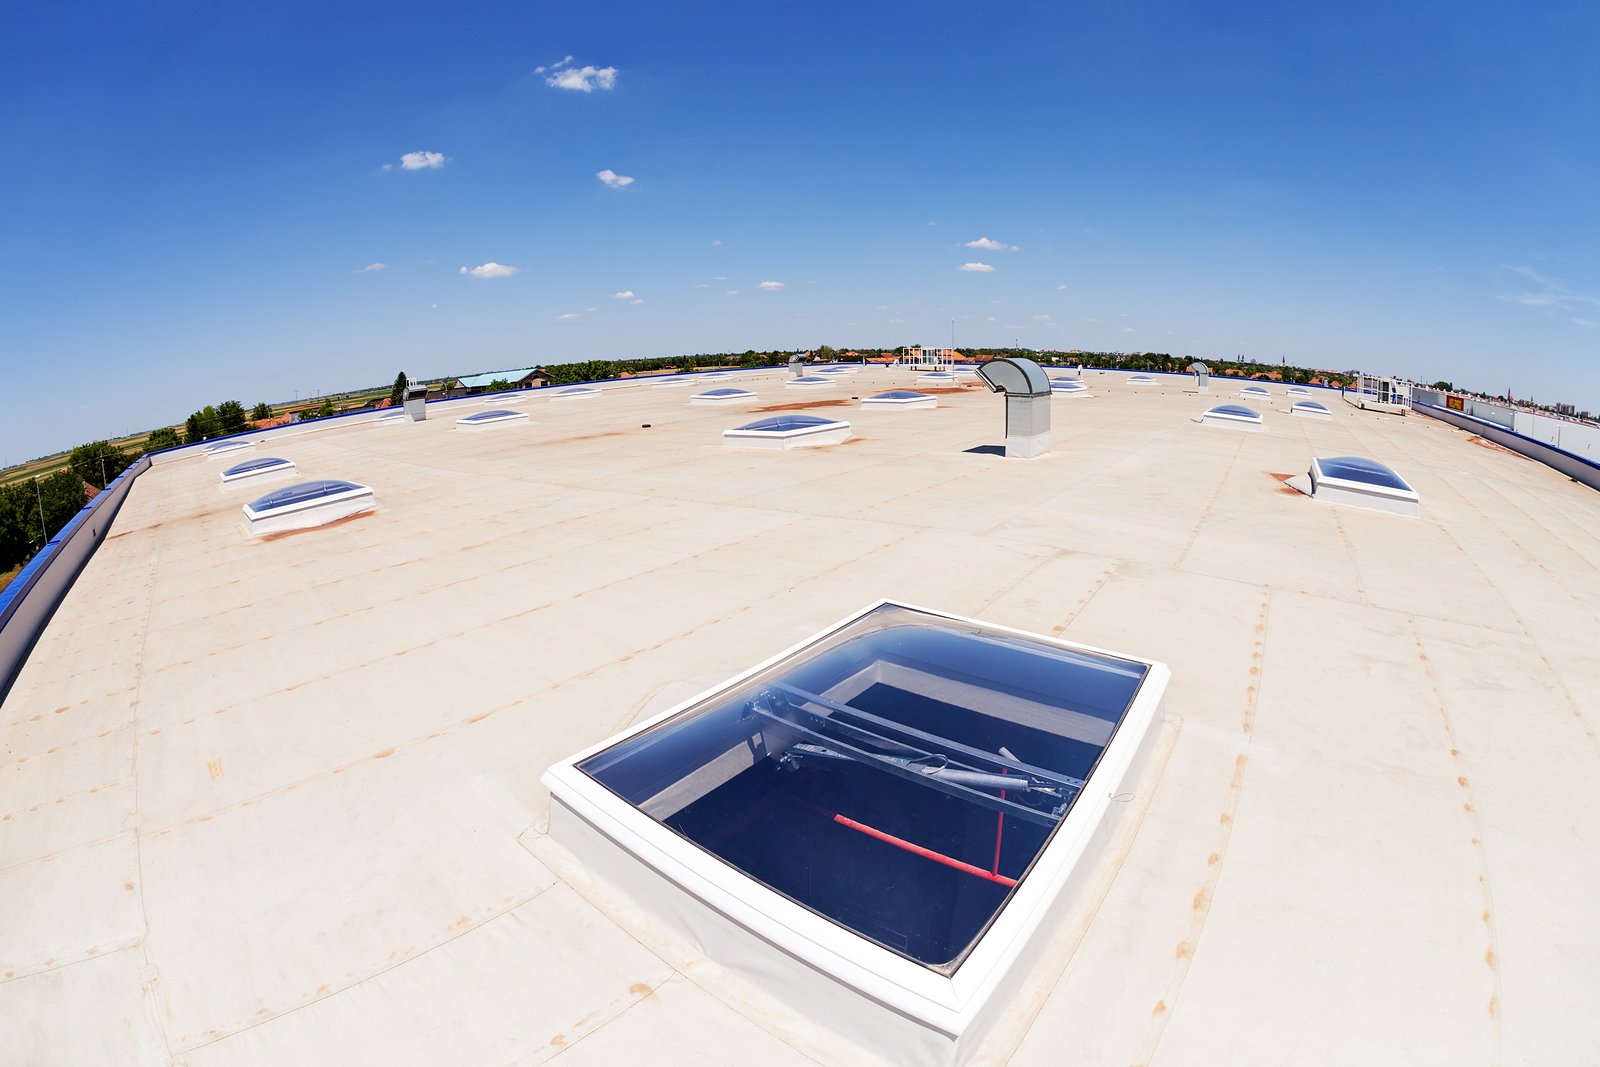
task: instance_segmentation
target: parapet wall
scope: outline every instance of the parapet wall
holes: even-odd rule
[[[1427,401],[1414,394],[1411,405],[1413,410],[1474,433],[1497,444],[1542,463],[1593,489],[1600,490],[1600,462],[1508,428],[1498,423]],[[1424,396],[1443,399],[1443,395],[1430,390],[1418,390]],[[1586,429],[1580,424],[1572,424],[1578,429]]]

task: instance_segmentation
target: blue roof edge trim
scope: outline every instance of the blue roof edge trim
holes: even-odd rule
[[[134,481],[153,464],[146,453],[113,480],[57,532],[0,593],[0,701],[4,701],[41,633],[102,541]]]

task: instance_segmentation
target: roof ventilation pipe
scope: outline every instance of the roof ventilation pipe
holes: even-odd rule
[[[1204,393],[1209,391],[1209,368],[1205,363],[1195,362],[1190,364],[1187,370],[1195,376],[1196,388],[1198,392]]]
[[[1006,425],[1005,454],[1007,458],[1030,458],[1045,454],[1050,450],[1050,427],[1052,390],[1049,378],[1038,364],[1026,358],[1010,357],[985,362],[978,370],[978,375],[992,392],[1006,393]]]
[[[789,357],[788,364],[788,369],[792,377],[799,377],[805,373],[803,366],[807,361],[808,357],[807,353],[801,352],[795,352]]]
[[[427,416],[425,406],[428,389],[427,385],[412,384],[407,386],[404,392],[404,411],[412,421],[425,421]]]

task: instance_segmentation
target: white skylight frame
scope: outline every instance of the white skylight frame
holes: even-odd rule
[[[784,384],[786,388],[807,389],[833,388],[837,383],[832,377],[821,375],[808,374],[803,376],[787,380]]]
[[[1133,374],[1126,379],[1127,384],[1134,385],[1152,385],[1157,383],[1157,379],[1151,375],[1145,374]]]
[[[1270,399],[1271,395],[1270,389],[1263,385],[1257,384],[1246,384],[1239,389],[1239,397],[1259,400]]]
[[[590,386],[577,385],[562,387],[552,392],[548,398],[552,401],[569,401],[592,400],[600,398],[603,393],[600,389]]]
[[[242,505],[245,531],[252,535],[315,528],[349,516],[375,510],[377,505],[374,491],[371,486],[358,483],[346,483],[347,487],[341,491],[259,511],[254,506],[259,500]],[[290,486],[276,492],[283,492],[296,487]],[[319,479],[314,481],[335,481],[335,479]]]
[[[864,1044],[885,1046],[904,1061],[923,1059],[901,1040],[918,1040],[935,1062],[958,1063],[972,1054],[960,1041],[971,1028],[980,1042],[988,1022],[1006,1009],[1008,998],[994,994],[1024,979],[1027,965],[1047,947],[1041,932],[1070,903],[1069,882],[1088,852],[1103,846],[1105,824],[1121,812],[1112,802],[1132,788],[1157,733],[1170,671],[1163,663],[882,598],[782,652],[652,718],[551,766],[541,781],[551,794],[551,835],[598,833],[615,849],[688,895],[697,907],[694,913],[663,903],[681,923],[728,920],[802,969],[803,977],[821,977],[855,995],[856,1000],[829,999],[832,1026]],[[881,946],[751,878],[662,825],[585,774],[578,764],[805,651],[886,605],[1045,645],[1142,664],[1148,670],[1108,745],[1086,779],[1082,792],[1024,877],[952,974],[945,975]],[[782,985],[785,979],[763,969],[763,977]]]
[[[1332,420],[1332,411],[1318,401],[1308,400],[1300,400],[1293,403],[1290,408],[1290,413],[1297,417],[1309,418],[1321,420]]]

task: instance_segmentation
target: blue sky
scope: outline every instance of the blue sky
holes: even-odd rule
[[[0,465],[91,439],[177,421],[206,402],[276,400],[388,381],[574,359],[766,348],[923,343],[960,343],[1247,357],[1402,374],[1600,408],[1600,9],[1589,3],[1300,5],[1130,2],[999,6],[830,4],[10,5],[0,15],[0,361],[13,397],[0,428]]]

